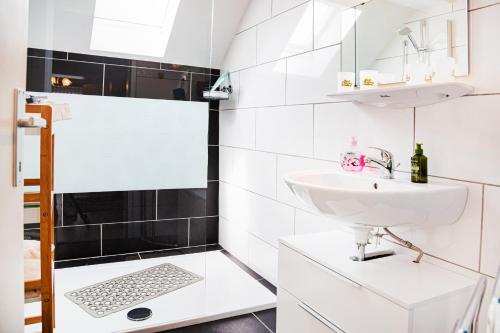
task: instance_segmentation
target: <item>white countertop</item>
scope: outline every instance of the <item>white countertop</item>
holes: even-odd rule
[[[286,246],[331,270],[344,276],[351,280],[407,309],[412,309],[427,302],[431,302],[450,294],[468,290],[472,293],[476,280],[436,265],[424,262],[417,264],[412,262],[414,257],[402,254],[361,262],[352,261],[349,257],[355,253],[355,246],[352,234],[341,231],[285,237],[280,239],[280,246]],[[367,249],[367,253],[375,250],[372,244]],[[377,250],[385,249],[380,247],[375,249]]]

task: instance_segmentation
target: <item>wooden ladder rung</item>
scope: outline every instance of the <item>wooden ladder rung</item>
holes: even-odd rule
[[[39,323],[43,322],[42,321],[42,317],[40,316],[34,316],[30,317],[26,317],[25,320],[25,325],[29,325]]]
[[[39,279],[35,280],[29,280],[24,282],[24,286],[25,290],[40,290],[41,288],[41,280]]]
[[[40,202],[40,193],[38,192],[27,192],[29,193],[24,193],[24,202],[27,203],[36,203]]]
[[[39,186],[40,184],[40,179],[25,179],[24,181],[24,185],[27,186]]]

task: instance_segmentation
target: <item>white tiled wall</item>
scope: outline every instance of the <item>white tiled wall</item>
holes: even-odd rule
[[[470,76],[462,79],[476,87],[475,95],[428,107],[398,110],[380,109],[340,102],[326,98],[326,93],[336,90],[336,75],[340,67],[341,6],[330,0],[253,0],[241,25],[247,29],[236,36],[227,59],[227,68],[233,71],[235,93],[231,101],[222,103],[220,115],[220,212],[221,218],[220,233],[222,245],[272,282],[276,282],[277,238],[285,235],[317,232],[338,228],[338,224],[318,215],[295,198],[282,180],[284,174],[298,170],[338,168],[339,154],[347,148],[352,135],[356,135],[363,150],[368,146],[379,146],[391,150],[401,165],[398,170],[407,171],[414,141],[423,142],[426,154],[429,158],[429,172],[436,180],[463,183],[469,188],[469,198],[464,214],[456,224],[437,228],[401,230],[402,234],[421,246],[435,258],[491,276],[495,274],[500,261],[500,113],[500,46],[494,41],[500,28],[500,0],[469,0]]]

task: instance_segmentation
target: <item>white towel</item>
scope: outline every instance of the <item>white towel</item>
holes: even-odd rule
[[[72,117],[69,104],[67,103],[56,104],[56,103],[49,101],[48,100],[48,104],[52,106],[53,112],[53,122],[57,121],[68,120],[72,118]]]
[[[40,242],[35,240],[24,240],[24,259],[39,259],[40,257]]]

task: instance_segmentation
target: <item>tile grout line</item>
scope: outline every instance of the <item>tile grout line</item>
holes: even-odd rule
[[[101,95],[104,96],[105,96],[105,78],[106,74],[105,72],[106,68],[106,64],[103,64],[103,68],[102,73],[103,77],[102,80],[102,84]]]
[[[262,322],[254,312],[252,312],[252,315],[258,320],[260,324],[264,326],[270,333],[274,333],[269,327]]]
[[[482,200],[480,222],[480,235],[479,252],[479,256],[478,271],[481,272],[482,255],[483,255],[482,250],[484,225],[484,217],[485,197],[485,186],[483,183],[482,188]]]
[[[102,258],[103,254],[103,236],[102,238],[103,232],[103,227],[101,223],[100,228],[100,254]]]

